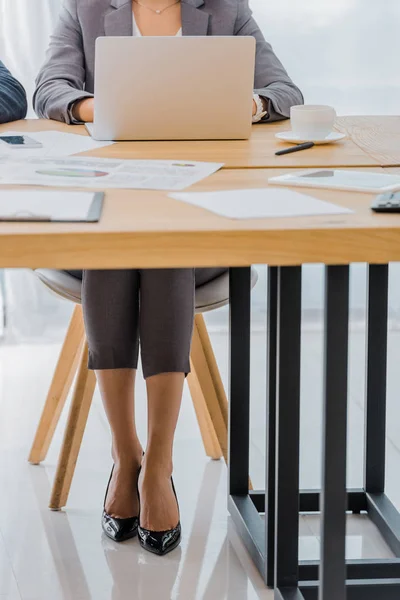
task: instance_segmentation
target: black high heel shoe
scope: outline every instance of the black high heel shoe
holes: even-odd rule
[[[104,507],[102,517],[102,528],[105,534],[111,539],[116,542],[124,542],[136,536],[138,531],[139,517],[124,518],[124,519],[111,517],[105,510],[105,506],[112,477],[114,470],[114,466],[113,466],[107,488],[104,503]]]
[[[181,524],[179,520],[177,527],[170,530],[162,531],[153,531],[142,528],[139,524],[138,531],[138,537],[141,547],[148,551],[161,556],[165,555],[178,547],[181,541]],[[171,477],[172,488],[179,508],[178,501],[173,481]]]

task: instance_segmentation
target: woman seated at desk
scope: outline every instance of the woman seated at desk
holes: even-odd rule
[[[95,370],[112,433],[112,452],[114,463],[106,499],[103,520],[104,532],[116,541],[122,541],[138,533],[143,548],[165,555],[180,543],[179,511],[172,483],[172,452],[175,429],[180,409],[185,376],[190,370],[189,358],[194,316],[194,288],[220,275],[225,269],[174,269],[167,270],[83,271],[82,300],[90,354],[89,367]],[[289,117],[291,106],[303,103],[302,94],[292,81],[260,31],[245,0],[116,0],[66,0],[43,67],[38,75],[34,103],[38,116],[73,123],[92,122],[94,110],[93,89],[95,41],[98,36],[131,34],[149,36],[198,35],[201,12],[209,15],[208,35],[254,36],[257,43],[253,121],[273,121]],[[139,339],[148,397],[148,440],[145,455],[137,435],[134,418],[134,386],[138,359]]]

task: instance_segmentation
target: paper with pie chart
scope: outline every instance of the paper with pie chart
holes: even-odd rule
[[[182,190],[202,180],[222,168],[224,164],[216,163],[195,162],[182,160],[169,161],[157,160],[120,160],[92,158],[33,158],[22,160],[6,157],[0,157],[0,184],[9,184],[100,189],[115,188],[177,191]]]

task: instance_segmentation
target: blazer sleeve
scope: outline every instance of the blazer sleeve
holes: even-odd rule
[[[65,0],[62,8],[57,26],[51,38],[45,62],[40,71],[36,80],[36,88],[33,99],[34,110],[39,117],[57,120],[72,124],[70,107],[76,102],[94,95],[85,91],[85,63],[81,28],[77,14],[76,0]]]
[[[5,123],[25,118],[27,111],[27,100],[25,91],[23,87],[11,74],[2,62],[0,60],[0,123]]]
[[[235,30],[235,35],[246,36],[253,36],[256,40],[255,93],[266,99],[269,105],[269,116],[263,121],[273,121],[280,120],[290,117],[290,107],[304,103],[303,95],[299,89],[293,82],[272,49],[271,45],[267,43],[258,25],[252,15],[252,12],[248,5],[247,1],[242,0],[238,0],[238,13]]]

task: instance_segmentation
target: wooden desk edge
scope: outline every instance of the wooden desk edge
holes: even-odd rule
[[[0,268],[47,268],[68,269],[93,268],[180,268],[224,266],[244,266],[252,264],[266,264],[279,266],[315,263],[334,264],[348,264],[356,262],[364,262],[380,264],[400,260],[400,238],[398,229],[386,228],[375,229],[359,227],[339,230],[322,228],[307,230],[302,229],[257,231],[253,230],[204,232],[200,231],[193,232],[139,233],[128,233],[110,232],[101,234],[102,240],[100,250],[94,235],[86,232],[81,234],[71,233],[47,235],[44,248],[39,236],[24,235],[24,244],[18,243],[18,235],[0,236]],[[29,255],[24,251],[24,247],[29,247]]]

